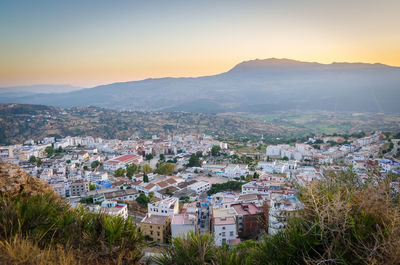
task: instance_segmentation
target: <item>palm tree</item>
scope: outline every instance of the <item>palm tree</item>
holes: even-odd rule
[[[215,264],[215,258],[216,250],[213,238],[211,234],[204,234],[202,235],[191,232],[186,235],[187,236],[175,238],[172,241],[172,246],[165,249],[161,256],[154,259],[155,263],[161,265],[194,265]]]

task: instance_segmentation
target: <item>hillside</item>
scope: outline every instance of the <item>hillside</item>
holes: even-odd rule
[[[122,112],[94,107],[81,107],[66,109],[38,105],[0,104],[0,143],[20,143],[27,139],[39,140],[47,136],[54,136],[58,137],[71,135],[72,136],[86,135],[96,137],[125,139],[136,136],[149,137],[155,134],[180,133],[202,133],[230,137],[236,136],[249,137],[259,137],[263,134],[283,134],[289,130],[296,130],[293,126],[276,126],[251,119],[228,115],[221,115],[194,113],[184,113],[180,112],[166,113],[127,111]]]
[[[140,264],[144,239],[141,235],[133,220],[110,216],[103,214],[94,214],[86,211],[82,208],[73,208],[51,190],[48,185],[36,178],[26,174],[23,169],[14,165],[0,163],[0,264],[20,264],[45,265],[60,264],[64,265],[77,264]]]
[[[49,185],[41,180],[26,173],[25,170],[15,165],[7,163],[0,163],[0,196],[16,196],[22,192],[23,192],[23,196],[28,197],[39,195],[39,194],[50,193],[54,194],[55,197],[60,197],[56,194],[55,194]]]
[[[163,78],[108,84],[66,93],[50,94],[37,94],[25,96],[0,96],[0,103],[21,103],[40,104],[65,107],[80,106],[95,106],[123,110],[160,111],[181,111],[211,113],[234,112],[243,112],[264,113],[272,111],[301,110],[343,111],[358,112],[379,112],[400,113],[400,106],[397,101],[400,95],[400,67],[395,67],[379,64],[349,63],[339,63],[325,64],[302,62],[285,59],[268,59],[264,60],[254,60],[240,63],[228,72],[216,75],[193,78]]]
[[[400,130],[400,115],[357,113],[352,114],[327,112],[273,112],[266,114],[235,113],[211,114],[179,112],[153,112],[119,111],[95,107],[75,107],[65,109],[40,105],[16,104],[0,104],[0,144],[11,144],[22,143],[28,139],[40,140],[44,137],[51,136],[62,137],[69,136],[90,136],[108,139],[125,139],[135,137],[150,137],[154,135],[177,133],[204,133],[225,138],[249,138],[260,139],[262,134],[266,140],[297,138],[312,134],[354,133],[354,132],[379,130],[396,132]]]

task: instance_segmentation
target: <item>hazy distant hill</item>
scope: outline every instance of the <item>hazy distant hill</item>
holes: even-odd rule
[[[11,100],[17,97],[22,97],[31,96],[37,94],[51,94],[64,93],[79,90],[83,88],[69,85],[56,85],[40,84],[38,85],[20,86],[0,87],[0,97],[3,101],[6,100]]]
[[[179,112],[157,112],[119,111],[95,107],[85,107],[61,108],[41,105],[19,104],[0,104],[0,145],[7,144],[23,143],[26,139],[33,139],[38,140],[48,136],[60,137],[89,135],[94,137],[126,139],[138,136],[150,138],[152,135],[188,133],[205,133],[211,135],[218,135],[223,138],[236,139],[244,138],[259,139],[262,134],[268,143],[276,143],[277,137],[284,142],[286,140],[306,136],[312,133],[317,134],[325,133],[329,134],[338,133],[357,133],[361,131],[373,131],[378,130],[396,132],[400,131],[400,115],[363,113],[353,114],[348,113],[316,112],[311,111],[298,113],[281,111],[271,114],[241,113],[237,115],[231,115],[227,113],[214,114]]]
[[[87,135],[95,137],[126,139],[130,137],[150,137],[155,134],[186,133],[203,133],[225,137],[259,137],[263,135],[274,135],[287,136],[289,131],[299,131],[294,127],[290,125],[281,126],[241,117],[224,114],[189,113],[177,112],[170,113],[164,112],[155,113],[151,112],[125,111],[118,111],[94,107],[77,107],[65,109],[40,105],[20,104],[0,104],[0,144],[7,144],[22,143],[27,139],[39,140],[47,136],[64,137],[69,135],[74,136]]]
[[[349,63],[339,63],[325,64],[302,62],[285,59],[268,59],[242,62],[229,71],[218,75],[193,78],[165,78],[110,84],[66,93],[12,97],[3,98],[0,94],[0,103],[26,103],[52,105],[66,107],[91,105],[109,108],[133,110],[179,111],[216,113],[225,112],[266,112],[276,110],[311,110],[400,113],[400,105],[397,100],[400,96],[400,67],[395,67],[379,64]]]

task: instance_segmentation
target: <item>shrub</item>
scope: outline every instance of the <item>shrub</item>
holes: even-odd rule
[[[27,240],[31,242],[32,246],[36,246],[45,251],[49,251],[55,246],[59,246],[66,251],[69,249],[80,250],[74,254],[82,256],[76,258],[84,264],[94,264],[99,263],[112,264],[120,262],[122,264],[137,264],[142,256],[141,247],[144,241],[142,236],[131,217],[126,220],[121,217],[109,216],[103,213],[98,214],[87,212],[81,207],[73,209],[65,202],[61,199],[56,198],[51,194],[47,194],[30,197],[9,197],[5,196],[0,198],[0,239],[3,247],[10,243],[7,239],[15,237],[19,237]]]

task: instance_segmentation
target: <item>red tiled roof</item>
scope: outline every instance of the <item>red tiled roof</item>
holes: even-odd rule
[[[174,184],[178,182],[174,179],[170,178],[169,178],[165,181],[170,184]]]
[[[157,185],[162,188],[164,188],[170,185],[166,182],[164,181],[160,181],[162,182],[158,182]]]
[[[133,181],[132,185],[136,186],[141,184],[143,181],[139,181],[141,180],[134,182]]]
[[[138,159],[138,156],[133,154],[126,154],[128,155],[123,155],[119,157],[114,158],[111,160],[116,160],[121,162],[125,162],[133,159]]]
[[[154,187],[155,187],[155,184],[151,183],[145,187],[148,191],[149,190]]]

